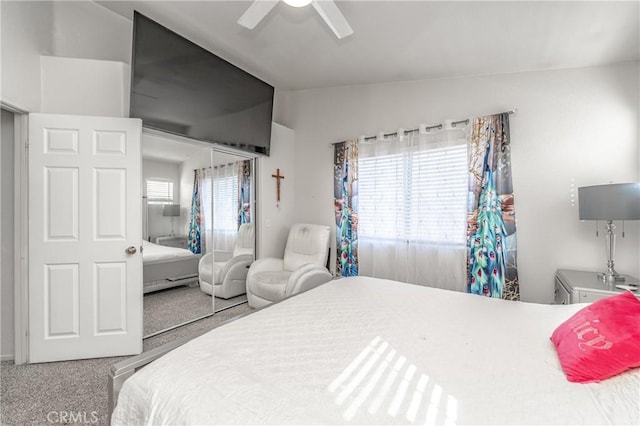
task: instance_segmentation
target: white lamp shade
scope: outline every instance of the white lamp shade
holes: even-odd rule
[[[640,220],[640,182],[633,183],[609,184],[584,187],[578,188],[579,211],[579,220]]]
[[[163,216],[167,216],[172,217],[180,216],[180,205],[174,204],[165,204],[163,207]]]

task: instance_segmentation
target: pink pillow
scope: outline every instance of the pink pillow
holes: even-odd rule
[[[554,330],[551,339],[554,344],[562,367],[568,380],[581,383],[598,382],[621,373],[629,369],[640,366],[640,301],[630,292],[626,291],[620,294],[601,299],[582,309]]]

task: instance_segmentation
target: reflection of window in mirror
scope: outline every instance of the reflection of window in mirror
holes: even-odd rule
[[[150,204],[169,204],[173,203],[174,196],[173,189],[174,185],[173,181],[166,179],[148,179],[146,182],[146,186],[147,202]]]
[[[237,214],[238,208],[238,167],[237,163],[230,163],[228,164],[218,165],[213,167],[210,179],[205,184],[204,190],[213,198],[213,221],[214,245],[216,250],[228,251],[232,251],[235,240],[237,236],[238,222]]]

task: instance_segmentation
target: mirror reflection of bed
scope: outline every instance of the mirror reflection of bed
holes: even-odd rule
[[[143,165],[143,274],[144,338],[150,337],[203,318],[246,302],[246,294],[237,289],[223,292],[216,290],[217,297],[212,301],[213,288],[209,282],[213,280],[213,257],[218,264],[232,255],[236,246],[243,246],[241,241],[236,242],[240,225],[244,223],[245,247],[250,241],[251,247],[240,250],[253,257],[254,229],[249,223],[253,215],[252,175],[253,161],[241,156],[212,149],[211,145],[150,131],[144,131],[142,141]],[[199,277],[206,268],[211,272],[201,283]],[[246,229],[251,229],[251,238],[247,238]]]

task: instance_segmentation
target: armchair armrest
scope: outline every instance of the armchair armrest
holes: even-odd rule
[[[283,259],[273,258],[262,258],[253,262],[249,270],[248,279],[253,275],[259,272],[268,271],[282,271],[284,263]]]
[[[287,296],[305,291],[330,281],[333,277],[325,267],[314,264],[305,264],[293,272],[288,281],[285,290],[285,295]]]
[[[245,267],[248,268],[252,263],[254,259],[252,254],[244,254],[242,255],[234,256],[226,262],[221,272],[222,281],[227,276],[232,269],[237,269]],[[243,275],[246,276],[246,273]]]
[[[203,255],[202,255],[199,261],[198,266],[198,270],[200,270],[201,269],[203,264],[212,262],[212,255],[211,253],[207,253]]]

